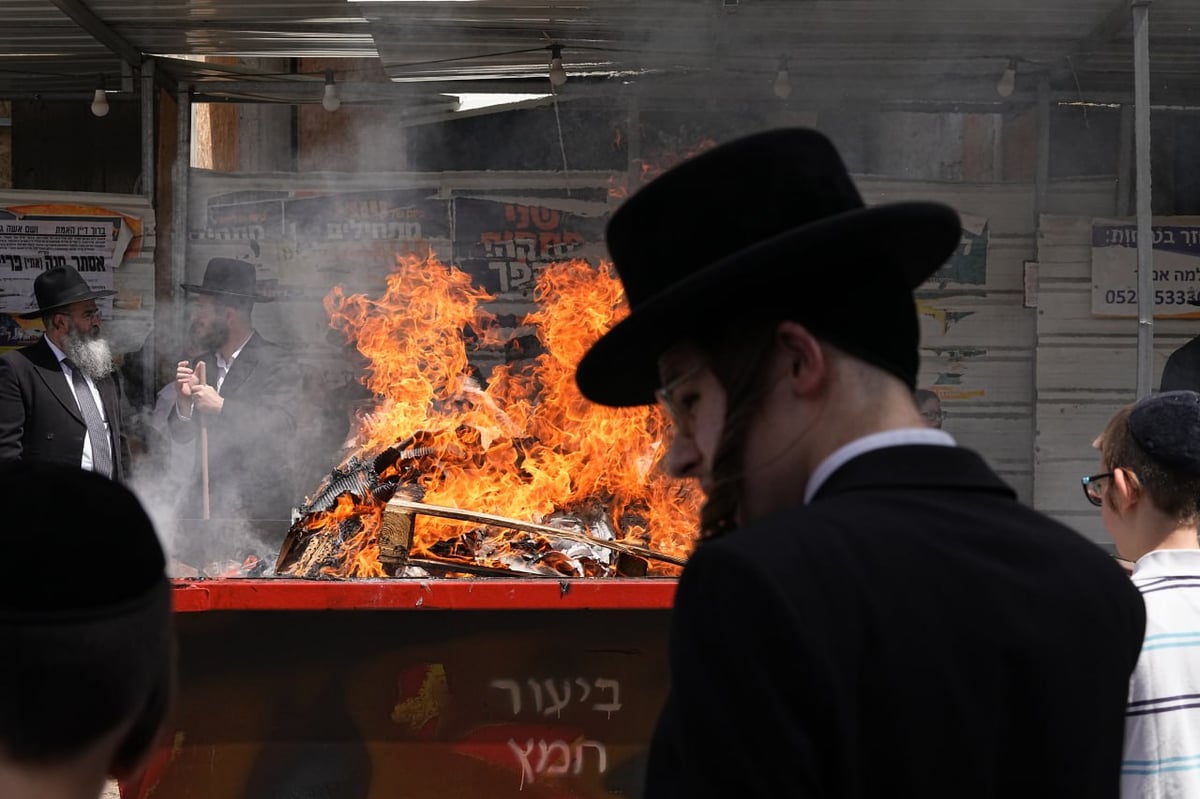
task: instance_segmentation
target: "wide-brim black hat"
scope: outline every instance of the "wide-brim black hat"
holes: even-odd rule
[[[631,313],[596,342],[577,366],[576,379],[583,394],[597,403],[616,407],[652,404],[659,381],[657,360],[667,349],[697,331],[722,325],[722,319],[777,311],[810,327],[815,334],[914,385],[918,363],[918,326],[911,292],[945,263],[961,241],[961,219],[950,206],[928,202],[904,202],[866,207],[831,141],[815,130],[791,128],[759,133],[718,146],[666,172],[630,198],[613,215],[605,232],[609,252],[624,288]]]
[[[50,311],[79,302],[111,296],[118,292],[111,290],[93,290],[72,266],[61,266],[45,270],[34,280],[34,292],[37,304],[37,310],[16,314],[21,319],[35,319],[41,317]]]
[[[260,303],[273,301],[275,297],[258,292],[255,266],[243,260],[224,258],[213,258],[208,262],[201,284],[180,284],[185,291],[203,294],[234,297],[253,300]]]

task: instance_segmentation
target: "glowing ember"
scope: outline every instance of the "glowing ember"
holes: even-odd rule
[[[357,457],[368,462],[385,449],[419,436],[421,459],[404,461],[403,482],[417,481],[428,503],[541,522],[552,514],[603,505],[623,540],[684,558],[690,550],[700,496],[659,469],[665,423],[657,408],[612,409],[586,402],[574,384],[574,367],[589,345],[626,313],[622,288],[606,264],[597,269],[582,260],[555,264],[542,271],[534,293],[540,309],[522,322],[536,327],[545,351],[529,366],[497,366],[484,389],[469,377],[466,330],[482,344],[499,345],[493,317],[481,306],[493,298],[471,285],[467,275],[434,260],[403,257],[389,279],[386,293],[378,300],[334,289],[325,301],[333,326],[344,331],[370,363],[363,382],[382,400],[359,429]],[[342,494],[332,508],[312,515],[304,525],[340,540],[336,576],[382,577],[378,538],[382,507]],[[412,555],[446,559],[467,529],[460,523],[421,516],[416,527]],[[494,554],[518,540],[490,530],[486,550]],[[651,562],[651,572],[668,573],[675,567]],[[395,478],[399,465],[382,470],[379,479]]]

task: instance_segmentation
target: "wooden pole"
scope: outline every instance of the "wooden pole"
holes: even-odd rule
[[[200,460],[202,484],[202,518],[208,521],[211,517],[210,510],[209,462],[208,447],[208,438],[206,416],[202,413],[198,413]],[[206,385],[206,363],[201,359],[197,364],[195,371],[200,385]]]
[[[1148,396],[1152,390],[1154,350],[1153,345],[1154,305],[1151,162],[1150,57],[1149,20],[1150,0],[1135,0],[1131,5],[1133,28],[1135,89],[1134,122],[1136,200],[1135,205],[1137,236],[1137,265],[1136,274],[1138,323],[1137,332],[1136,394],[1138,400]]]

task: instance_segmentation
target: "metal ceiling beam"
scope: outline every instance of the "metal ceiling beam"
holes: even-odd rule
[[[1063,80],[1074,80],[1078,67],[1072,64],[1072,59],[1086,56],[1112,43],[1130,23],[1130,0],[1117,0],[1104,17],[1065,57],[1066,65],[1051,71],[1050,80],[1056,83]]]
[[[1084,55],[1112,42],[1130,23],[1131,19],[1130,9],[1131,5],[1130,0],[1118,0],[1098,25],[1081,40],[1075,50],[1075,54]]]
[[[83,0],[48,0],[98,42],[103,45],[131,66],[140,67],[144,54],[135,46],[119,34],[91,10]]]

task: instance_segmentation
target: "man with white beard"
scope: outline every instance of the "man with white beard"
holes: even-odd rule
[[[33,283],[38,310],[20,315],[22,319],[42,318],[46,333],[36,344],[0,356],[0,463],[18,461],[51,463],[89,470],[117,480],[124,479],[129,462],[128,443],[122,428],[119,391],[114,375],[115,364],[108,342],[100,336],[100,313],[95,300],[116,293],[110,290],[93,290],[73,267],[66,266],[45,270]]]

